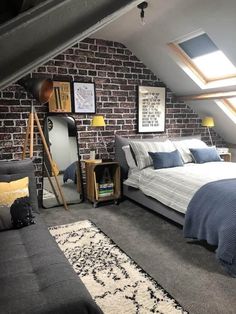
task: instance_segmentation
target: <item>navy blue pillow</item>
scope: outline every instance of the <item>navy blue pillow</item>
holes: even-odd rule
[[[193,156],[195,162],[201,164],[201,163],[217,161],[221,161],[221,159],[218,152],[217,151],[215,147],[209,147],[207,148],[202,148],[196,149],[190,148],[190,151]]]
[[[168,152],[158,152],[152,153],[154,152],[149,152],[149,154],[153,161],[154,169],[168,168],[173,167],[183,166],[183,162],[181,158],[181,156],[178,150],[174,150],[176,151]]]

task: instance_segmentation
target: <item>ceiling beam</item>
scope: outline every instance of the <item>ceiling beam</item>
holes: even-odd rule
[[[24,12],[8,22],[0,26],[0,89],[4,88],[16,81],[36,68],[81,40],[89,36],[96,31],[130,10],[138,4],[140,0],[79,0],[48,0],[33,8]]]
[[[226,91],[207,93],[203,93],[196,95],[189,95],[177,96],[178,99],[183,101],[194,100],[205,100],[226,99],[236,97],[236,90],[232,90],[234,91]]]

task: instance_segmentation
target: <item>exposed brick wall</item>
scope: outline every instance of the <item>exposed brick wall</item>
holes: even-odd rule
[[[111,158],[114,154],[114,133],[126,136],[143,137],[137,134],[137,85],[160,86],[165,86],[135,55],[120,43],[88,38],[39,67],[31,74],[35,77],[49,77],[53,79],[87,82],[94,82],[96,86],[96,101],[97,113],[105,115],[107,126],[101,130],[108,147]],[[39,105],[27,95],[25,91],[20,85],[15,84],[0,92],[0,138],[1,142],[0,153],[0,159],[14,159],[21,158],[22,147],[30,105],[34,103],[40,119],[42,122],[48,110],[47,105]],[[172,92],[167,87],[166,112],[166,132],[168,136],[173,136],[201,134],[203,139],[209,143],[208,135],[205,128],[201,128],[199,116],[184,103],[177,100]],[[88,158],[90,149],[96,145],[96,131],[90,127],[92,115],[78,115],[73,115],[77,123],[81,158]],[[39,138],[36,133],[34,152],[36,158],[38,182],[38,188],[41,189],[41,174],[42,146]],[[214,143],[221,147],[223,142],[215,132],[211,129]],[[106,156],[102,144],[98,152]],[[149,134],[144,136],[153,136]]]

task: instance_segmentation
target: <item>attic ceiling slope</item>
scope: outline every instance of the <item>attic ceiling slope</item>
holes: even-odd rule
[[[0,26],[0,45],[1,49],[0,54],[0,89],[6,87],[48,60],[71,46],[77,42],[87,37],[93,32],[117,18],[137,5],[141,1],[133,0],[88,0],[49,0],[24,12],[12,19],[8,22]]]
[[[145,25],[141,25],[140,20],[139,9],[135,8],[112,23],[96,32],[93,37],[105,39],[111,39],[122,43],[128,47],[141,61],[177,95],[189,95],[202,93],[202,89],[188,76],[176,62],[171,54],[167,44],[177,40],[198,31],[203,31],[210,37],[215,44],[227,57],[236,67],[236,46],[234,41],[236,25],[236,0],[170,0],[166,1],[160,0],[147,0],[149,6],[145,10]],[[227,141],[236,144],[236,139],[233,135],[236,131],[236,125],[219,107],[215,101],[200,102],[196,101],[190,103],[191,107],[202,117],[207,114],[216,118],[216,125],[215,130]],[[235,90],[235,85],[228,88],[224,87],[224,90]],[[204,92],[212,92],[217,90],[209,90],[205,89]]]

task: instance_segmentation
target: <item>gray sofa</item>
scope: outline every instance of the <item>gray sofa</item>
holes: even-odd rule
[[[59,314],[70,313],[84,314],[103,313],[93,300],[91,296],[82,282],[74,271],[50,234],[45,224],[39,214],[35,214],[35,219],[37,223],[20,229],[15,229],[0,231],[0,313],[25,313],[23,314],[31,313],[55,313]],[[13,171],[9,163],[0,162],[0,180],[6,180],[8,175],[15,177],[17,170],[16,163],[13,164],[16,169]],[[20,163],[21,170],[27,172],[26,163],[23,168]],[[11,174],[5,169],[9,167]]]

